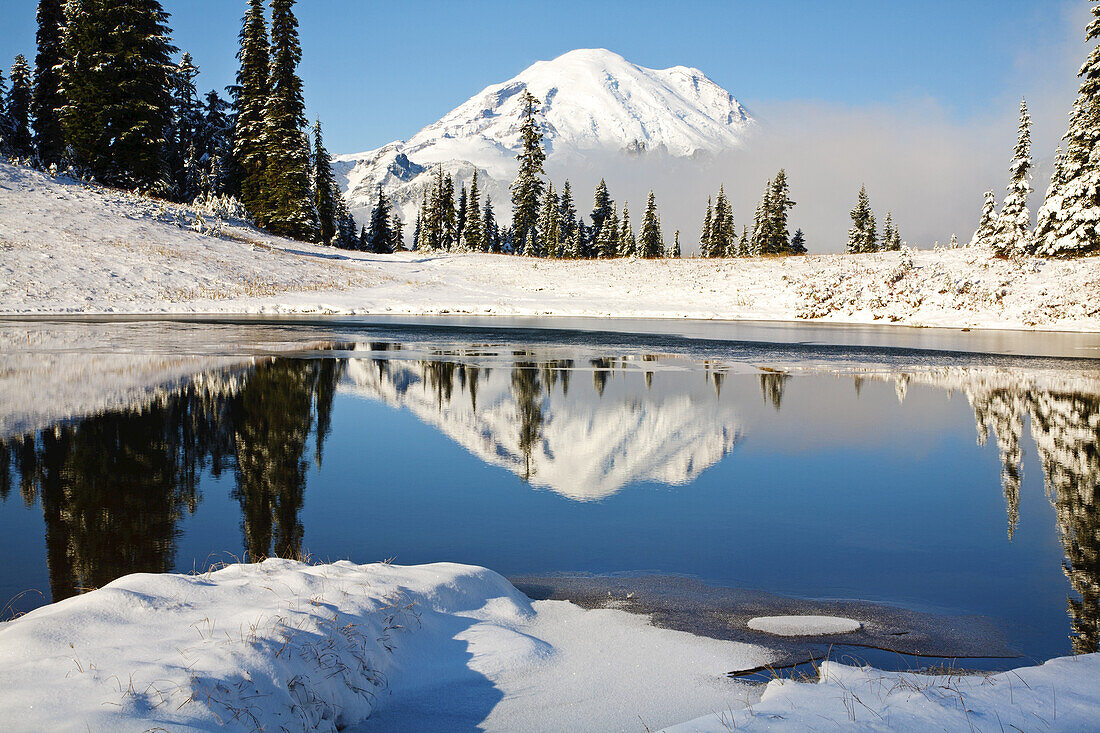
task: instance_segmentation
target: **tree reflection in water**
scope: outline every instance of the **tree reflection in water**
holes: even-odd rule
[[[200,476],[231,471],[237,482],[232,495],[240,507],[243,544],[248,559],[300,556],[304,532],[301,520],[310,457],[321,466],[337,389],[349,367],[348,359],[270,359],[243,371],[215,374],[131,408],[77,419],[0,442],[0,498],[6,500],[17,489],[27,506],[38,504],[43,512],[52,600],[57,601],[132,572],[162,572],[173,570],[182,519],[201,503]],[[719,405],[724,366],[714,361],[703,364],[704,377],[715,386],[706,398],[678,396],[675,380],[662,381],[662,390],[650,390],[660,358],[649,354],[637,359],[646,389],[612,397],[608,382],[632,363],[631,358],[603,357],[580,360],[540,357],[530,350],[498,354],[511,369],[493,380],[491,370],[459,348],[392,363],[404,353],[399,344],[379,343],[361,346],[365,358],[354,360],[357,375],[400,406],[413,385],[420,384],[442,430],[448,414],[461,410],[501,461],[515,459],[514,471],[526,481],[537,482],[536,473],[563,459],[551,450],[548,431],[569,421],[565,411],[578,409],[591,432],[570,432],[595,441],[600,420],[618,419],[652,432],[671,431],[676,439],[693,443],[689,452],[655,434],[642,436],[661,449],[653,454],[667,466],[675,455],[684,461],[684,481],[651,472],[646,479],[682,483],[727,454],[742,434],[724,411],[711,413],[706,430],[721,431],[704,454],[697,447],[707,436],[685,430],[706,409]],[[856,392],[870,379],[892,379],[900,401],[914,384],[965,393],[973,409],[979,444],[993,437],[998,450],[1010,541],[1018,527],[1025,429],[1029,427],[1055,513],[1064,556],[1063,569],[1073,591],[1067,600],[1074,652],[1100,652],[1100,511],[1096,497],[1100,476],[1100,395],[1068,384],[1043,383],[1009,372],[960,367],[936,372],[861,375],[855,378]],[[764,401],[779,411],[790,376],[782,371],[762,370],[757,377]],[[592,371],[590,394],[566,398],[576,368]],[[611,495],[623,484],[615,477],[596,495],[565,494],[576,500]],[[485,392],[495,401],[484,419],[479,399]],[[618,466],[614,461],[593,462],[609,472]],[[585,444],[582,449],[598,459],[599,446]],[[681,411],[689,422],[672,420],[673,410]]]

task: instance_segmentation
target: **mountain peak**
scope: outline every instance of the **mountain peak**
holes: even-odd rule
[[[406,141],[366,153],[339,157],[337,171],[345,177],[345,190],[352,209],[368,210],[380,183],[401,207],[406,221],[412,216],[422,183],[420,176],[439,163],[463,182],[475,168],[482,172],[487,192],[496,184],[493,196],[507,195],[507,182],[514,177],[520,141],[521,95],[526,89],[541,101],[540,123],[549,160],[580,158],[593,151],[636,154],[658,152],[677,157],[689,157],[704,153],[718,153],[741,147],[753,120],[746,109],[726,90],[697,69],[679,65],[661,71],[640,66],[612,51],[601,49],[575,49],[548,61],[538,61],[509,80],[488,87]]]

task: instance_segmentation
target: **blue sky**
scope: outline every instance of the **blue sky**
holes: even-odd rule
[[[819,100],[842,105],[892,105],[916,99],[934,100],[953,121],[963,124],[1020,95],[1021,78],[1052,49],[1065,42],[1067,14],[1088,4],[1080,0],[1001,0],[995,1],[895,0],[652,2],[358,2],[351,0],[306,0],[297,6],[304,51],[303,70],[311,116],[321,116],[332,152],[353,152],[410,136],[486,86],[510,78],[531,63],[580,47],[606,47],[641,65],[658,68],[680,64],[698,67],[750,107],[794,100]],[[191,52],[202,71],[201,88],[222,87],[235,75],[236,38],[245,5],[244,0],[165,0],[177,46]],[[16,52],[34,56],[34,0],[0,0],[0,53],[6,67]]]

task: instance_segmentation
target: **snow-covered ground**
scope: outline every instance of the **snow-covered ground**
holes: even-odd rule
[[[669,260],[553,261],[506,256],[405,253],[389,256],[344,252],[268,236],[238,220],[222,220],[210,214],[117,191],[97,189],[0,162],[0,313],[281,313],[548,315],[575,316],[773,320],[817,319],[840,323],[894,323],[903,325],[1100,331],[1100,257],[1069,261],[1032,259],[1021,263],[995,260],[985,251],[966,249],[738,260]]]
[[[281,559],[234,566],[203,575],[134,574],[90,593],[35,610],[0,627],[0,714],[5,731],[146,731],[152,729],[335,731],[372,719],[361,730],[547,730],[634,730],[657,727],[742,704],[754,695],[751,687],[725,677],[728,670],[768,662],[769,651],[749,644],[712,640],[650,626],[644,618],[617,610],[586,610],[564,601],[530,601],[495,572],[451,563],[415,566],[333,564],[312,566]]]
[[[731,731],[802,731],[843,729],[853,731],[1096,731],[1100,699],[1100,654],[1053,659],[1040,666],[1022,668],[990,676],[930,676],[847,666],[823,661],[816,684],[777,679],[769,682],[759,701],[743,709],[716,713],[666,729],[665,733],[727,733]]]
[[[415,566],[333,564],[313,566],[286,560],[269,560],[259,564],[231,566],[201,575],[135,574],[0,625],[0,715],[6,731],[296,730],[650,730],[691,720],[670,730],[687,731],[834,729],[838,724],[868,730],[995,730],[998,723],[1022,730],[1089,730],[1100,702],[1100,654],[1066,658],[989,677],[930,677],[824,664],[822,680],[816,684],[774,680],[763,689],[728,678],[726,671],[769,663],[769,650],[749,644],[709,639],[651,626],[643,617],[612,609],[585,610],[565,601],[529,601],[496,572],[452,563]]]

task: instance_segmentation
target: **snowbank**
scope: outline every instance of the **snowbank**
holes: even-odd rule
[[[1100,257],[1069,261],[1032,259],[1022,263],[993,260],[985,250],[969,249],[736,260],[665,260],[553,261],[481,254],[404,253],[388,256],[343,252],[268,236],[242,222],[117,191],[93,188],[0,162],[0,313],[305,313],[530,315],[771,320],[817,319],[843,323],[896,323],[906,325],[1100,331]]]
[[[44,607],[0,627],[0,717],[7,731],[196,729],[201,730],[336,730],[372,718],[361,730],[457,730],[482,726],[494,730],[605,730],[664,725],[743,703],[752,688],[725,677],[727,670],[768,662],[769,652],[753,645],[712,640],[650,626],[645,618],[616,610],[585,610],[563,601],[531,602],[498,574],[482,568],[450,564],[414,566],[333,564],[312,566],[283,559],[229,567],[202,576],[131,574],[93,592]]]
[[[618,730],[655,729],[686,720],[669,731],[798,730],[843,724],[869,730],[992,729],[999,723],[1021,729],[1085,730],[1093,726],[1100,703],[1100,654],[1067,658],[988,677],[934,677],[824,664],[819,684],[775,680],[763,689],[726,677],[726,671],[772,662],[772,653],[761,647],[652,627],[645,617],[611,609],[586,610],[565,601],[530,601],[499,575],[483,568],[445,563],[410,567],[342,562],[314,566],[282,559],[231,566],[204,575],[134,574],[99,589],[43,608],[0,626],[0,717],[7,731],[259,730]]]
[[[990,676],[937,676],[884,672],[870,668],[857,668],[824,661],[818,684],[779,680],[769,682],[760,701],[744,709],[714,714],[666,729],[666,733],[726,733],[730,731],[796,731],[837,729],[864,731],[982,731],[1005,730],[1050,731],[1096,731],[1100,705],[1100,654],[1055,659],[1039,666],[1023,668]]]

